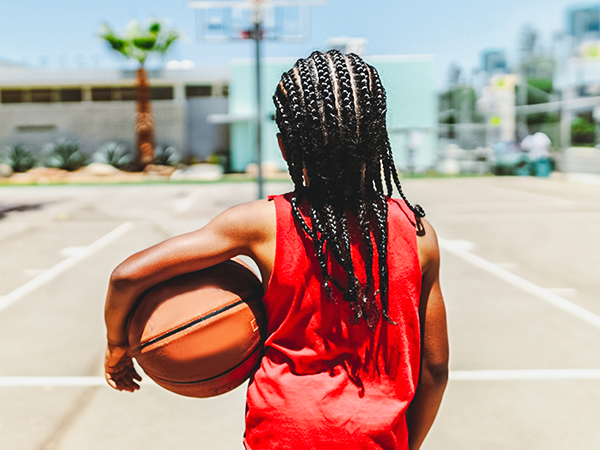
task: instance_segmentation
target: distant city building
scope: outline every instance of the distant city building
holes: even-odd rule
[[[567,22],[567,35],[572,36],[577,44],[590,40],[600,40],[600,5],[596,5],[594,6],[590,6],[573,8],[568,11]]]
[[[490,141],[502,141],[506,142],[514,140],[516,129],[515,96],[515,87],[518,83],[518,76],[514,74],[508,74],[506,75],[496,75],[491,78],[488,85],[482,90],[482,94],[478,102],[478,108],[485,116],[489,128],[488,131]],[[490,131],[496,131],[492,137]]]
[[[506,54],[504,50],[495,50],[486,50],[482,51],[481,55],[482,61],[482,70],[487,73],[490,77],[494,75],[503,74],[507,73],[507,69]]]

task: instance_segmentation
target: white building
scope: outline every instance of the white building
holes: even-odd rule
[[[61,70],[38,69],[0,62],[0,146],[21,143],[29,146],[34,152],[40,151],[44,145],[62,139],[80,142],[83,150],[91,153],[109,141],[123,142],[133,150],[135,106],[134,71],[107,70],[103,69]],[[156,145],[174,146],[182,156],[204,160],[213,153],[228,151],[229,131],[226,125],[209,124],[205,118],[210,114],[227,112],[227,102],[230,68],[187,68],[174,70],[149,71],[156,125]]]

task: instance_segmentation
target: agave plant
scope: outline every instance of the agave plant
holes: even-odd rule
[[[88,164],[90,160],[90,157],[80,149],[80,145],[75,142],[61,142],[53,145],[50,150],[45,159],[45,163],[47,167],[54,167],[69,171],[74,171]]]
[[[24,146],[20,144],[16,144],[7,147],[5,155],[1,160],[12,168],[13,172],[26,172],[35,166],[37,162],[35,157],[30,150],[29,150]]]
[[[94,156],[95,160],[102,163],[111,165],[116,168],[121,169],[127,168],[132,162],[133,156],[127,147],[123,144],[115,142],[108,142],[102,146]]]
[[[178,161],[175,148],[171,146],[158,146],[155,151],[154,164],[169,166],[175,165]]]

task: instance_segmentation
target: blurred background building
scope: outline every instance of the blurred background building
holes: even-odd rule
[[[529,23],[526,15],[513,17],[522,23],[518,32],[506,37],[506,44],[487,46],[485,41],[473,55],[473,66],[458,62],[447,64],[443,54],[428,56],[400,54],[408,44],[399,40],[394,44],[397,51],[385,56],[374,56],[368,52],[380,37],[373,33],[362,36],[330,35],[301,49],[304,57],[315,48],[325,50],[332,48],[360,54],[380,70],[389,98],[388,125],[393,152],[399,169],[405,172],[491,173],[507,153],[522,154],[520,144],[526,136],[538,132],[546,134],[552,142],[551,156],[555,169],[600,173],[600,152],[596,149],[600,140],[600,3],[563,8],[563,26],[548,33]],[[37,64],[0,61],[0,145],[23,144],[40,153],[46,144],[63,139],[79,142],[84,151],[92,153],[109,141],[134,147],[134,70],[84,67],[48,67],[43,58]],[[229,63],[213,66],[177,61],[155,63],[149,73],[156,124],[157,145],[175,147],[180,159],[187,162],[213,160],[224,161],[227,170],[243,171],[255,161],[255,75],[252,61],[232,57],[239,54],[250,55],[249,47],[233,43],[224,44]],[[262,99],[264,162],[280,169],[285,168],[276,143],[271,95],[281,73],[295,63],[296,57],[269,55],[263,58]],[[435,37],[440,43],[455,36],[441,33]],[[389,30],[381,32],[391,42],[397,38]],[[216,31],[231,33],[236,30],[221,27]],[[244,47],[243,52],[234,52],[232,45]],[[383,24],[388,18],[380,15]],[[440,70],[446,74],[441,81]]]
[[[133,148],[134,107],[135,93],[133,71],[111,70],[43,70],[5,63],[0,70],[0,144],[24,144],[38,152],[43,151],[44,145],[62,139],[79,142],[84,151],[92,153],[108,142],[119,142]],[[254,119],[255,97],[255,74],[253,60],[237,60],[228,68],[167,68],[149,72],[157,131],[157,145],[175,147],[184,161],[206,161],[215,155],[224,157],[230,170],[243,172],[255,157]],[[388,122],[391,141],[397,163],[404,170],[424,171],[435,168],[437,149],[437,101],[434,84],[433,58],[429,56],[384,56],[368,58],[378,69],[388,92]],[[294,59],[264,59],[262,85],[265,125],[262,130],[265,162],[285,171],[285,164],[278,149],[271,97],[282,73],[294,64]],[[351,45],[364,44],[364,40],[353,40]]]
[[[59,140],[77,141],[85,152],[91,153],[110,141],[124,143],[133,149],[134,107],[135,98],[134,71],[86,69],[74,70],[45,70],[5,63],[0,68],[0,144],[23,144],[38,152],[47,144]],[[206,118],[211,114],[227,112],[230,71],[228,67],[214,68],[181,68],[150,71],[151,92],[157,127],[158,145],[175,147],[183,158],[205,160],[213,153],[226,152],[229,147],[229,136],[227,126],[207,122]]]

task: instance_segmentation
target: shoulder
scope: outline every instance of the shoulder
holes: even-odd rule
[[[223,233],[229,234],[233,234],[246,237],[262,237],[266,234],[271,234],[274,230],[276,222],[275,206],[273,201],[266,200],[258,200],[240,204],[230,208],[217,216],[209,225],[214,227],[218,227]]]
[[[417,243],[422,272],[426,275],[431,272],[436,273],[439,269],[440,258],[438,241],[436,233],[432,225],[426,219],[422,218],[421,220],[423,228],[421,232],[417,234]]]

